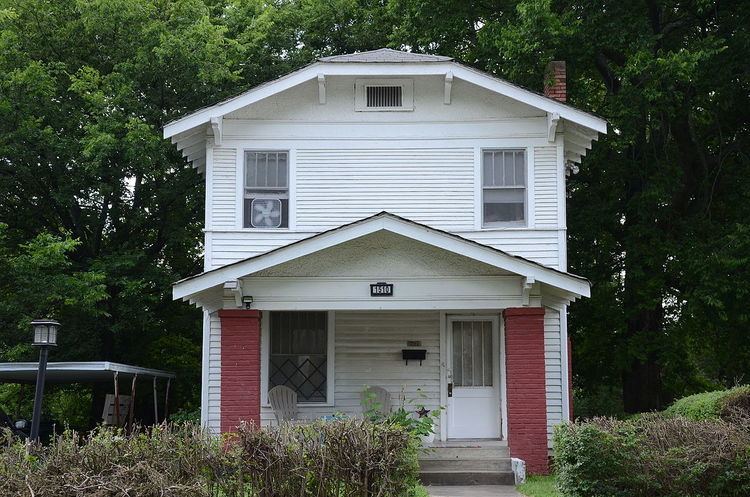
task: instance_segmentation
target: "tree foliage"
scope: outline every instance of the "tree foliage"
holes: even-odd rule
[[[77,345],[56,350],[56,359],[113,359],[176,370],[185,381],[178,382],[177,403],[191,409],[197,403],[201,317],[198,311],[170,300],[170,283],[202,269],[203,180],[159,133],[165,122],[308,63],[317,56],[389,47],[446,55],[540,91],[545,65],[554,58],[568,61],[569,102],[607,117],[610,127],[568,182],[569,269],[593,280],[593,298],[574,304],[571,317],[576,383],[588,410],[636,410],[659,408],[675,396],[713,385],[730,385],[750,370],[748,315],[750,233],[748,109],[750,105],[750,14],[741,1],[502,0],[497,2],[429,0],[0,0],[0,220],[3,224],[0,258],[11,276],[0,283],[0,360],[29,358],[27,322],[45,313],[64,321],[63,339]]]

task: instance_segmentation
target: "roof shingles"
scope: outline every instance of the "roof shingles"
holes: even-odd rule
[[[451,57],[406,52],[385,48],[376,50],[324,57],[317,59],[322,62],[335,63],[396,63],[445,62],[453,60]]]

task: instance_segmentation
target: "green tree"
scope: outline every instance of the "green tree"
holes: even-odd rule
[[[71,305],[64,314],[55,315],[63,325],[60,347],[55,351],[55,359],[116,360],[157,367],[173,367],[182,375],[175,391],[178,403],[197,403],[199,376],[200,312],[170,299],[170,282],[200,270],[203,180],[161,136],[161,127],[168,119],[233,92],[240,77],[243,48],[226,36],[227,28],[214,21],[210,7],[199,1],[86,0],[0,2],[0,220],[8,225],[5,236],[10,255],[40,237],[62,236],[68,263],[52,267],[73,275],[96,275],[105,297],[83,305]],[[27,279],[15,279],[2,297],[9,307],[4,330],[24,329],[24,320],[57,311],[27,288],[48,284],[44,267],[29,267]],[[8,348],[29,341],[25,334],[6,335]],[[188,354],[191,360],[177,364],[168,359]],[[34,243],[51,243],[52,237]],[[168,337],[185,337],[168,342]]]
[[[750,288],[747,277],[749,168],[747,107],[750,93],[750,19],[744,2],[618,1],[601,0],[557,1],[463,2],[459,8],[444,0],[394,0],[393,5],[405,13],[405,21],[394,30],[393,42],[432,52],[446,53],[540,91],[544,67],[552,58],[568,61],[569,102],[607,117],[611,128],[586,157],[580,174],[569,179],[569,269],[592,279],[594,296],[571,307],[577,383],[590,398],[602,391],[619,391],[621,407],[630,412],[660,408],[674,396],[715,384],[730,384],[750,371],[748,314],[742,303]]]

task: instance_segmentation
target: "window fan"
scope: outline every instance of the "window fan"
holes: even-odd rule
[[[282,203],[280,199],[253,199],[251,205],[251,222],[253,227],[258,228],[279,228],[282,222]]]

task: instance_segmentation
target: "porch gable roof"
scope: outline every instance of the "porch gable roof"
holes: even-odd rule
[[[538,263],[445,231],[441,230],[383,211],[374,215],[315,235],[259,255],[255,256],[180,280],[173,285],[173,299],[188,299],[193,295],[208,289],[271,267],[383,230],[387,231],[518,274],[531,282],[537,281],[576,295],[577,296],[590,297],[590,282],[582,277],[548,267]]]

